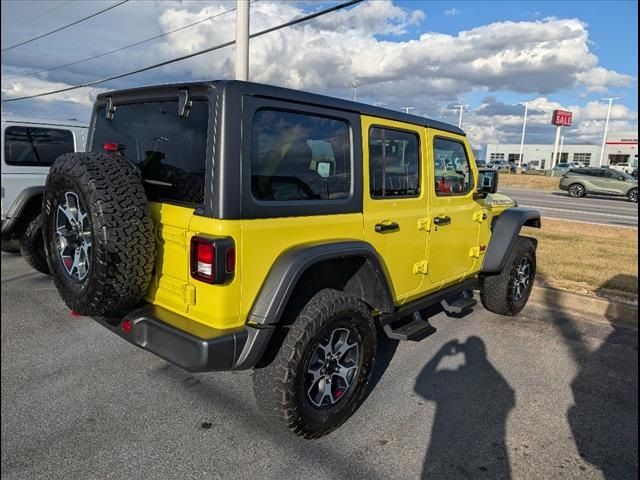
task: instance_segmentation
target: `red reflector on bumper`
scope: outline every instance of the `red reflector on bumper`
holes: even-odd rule
[[[125,319],[121,324],[121,328],[124,333],[129,334],[130,334],[132,329],[132,325],[131,320],[127,319]]]

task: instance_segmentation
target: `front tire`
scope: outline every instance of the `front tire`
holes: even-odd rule
[[[535,243],[529,238],[519,236],[516,241],[501,273],[497,275],[485,276],[480,277],[480,296],[482,304],[487,310],[502,315],[513,316],[518,314],[525,306],[532,290],[536,272],[536,262]]]
[[[585,196],[586,194],[586,190],[584,186],[578,183],[574,183],[568,187],[568,193],[570,197],[576,198],[580,198]]]
[[[268,366],[254,370],[254,391],[258,401],[269,415],[283,423],[296,434],[309,439],[324,436],[340,426],[353,414],[363,401],[372,372],[376,353],[376,329],[367,307],[360,301],[334,290],[324,289],[314,295],[298,315],[273,361]]]
[[[42,216],[37,214],[29,223],[24,233],[20,239],[20,253],[27,263],[34,269],[44,274],[49,274],[50,272],[44,248],[42,228]]]
[[[632,188],[628,193],[628,199],[632,202],[637,203],[638,201],[638,189],[636,188]]]

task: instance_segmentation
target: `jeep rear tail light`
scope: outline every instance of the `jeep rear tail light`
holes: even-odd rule
[[[233,240],[228,237],[206,237],[194,236],[191,240],[191,276],[196,279],[206,283],[215,284],[222,284],[227,283],[232,280],[235,270],[235,248]]]

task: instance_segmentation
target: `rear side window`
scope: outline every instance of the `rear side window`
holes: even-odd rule
[[[369,159],[370,181],[370,194],[372,198],[377,199],[392,197],[415,197],[420,195],[419,172],[420,159],[419,152],[419,137],[414,133],[378,127],[372,127],[369,132]]]
[[[204,203],[204,192],[207,150],[207,136],[209,109],[208,102],[194,99],[187,118],[181,118],[178,113],[178,101],[171,101],[118,105],[111,120],[105,119],[105,106],[97,109],[92,145],[92,151],[96,152],[103,151],[105,144],[111,144],[111,148],[117,148],[122,155],[140,167],[143,181],[149,199],[153,201],[193,205],[198,205]]]
[[[251,133],[251,179],[253,196],[258,200],[267,201],[289,201],[334,200],[347,198],[351,189],[351,155],[349,126],[345,121],[311,114],[264,109],[256,112],[253,118]]]
[[[4,146],[5,162],[10,165],[29,166],[51,166],[58,156],[68,153],[74,152],[74,141],[72,132],[68,130],[36,127],[10,126],[5,129],[5,142]]]
[[[460,142],[453,140],[435,137],[434,142],[434,158],[435,166],[434,170],[435,190],[437,196],[465,195],[473,189],[473,179],[468,157],[464,145]]]

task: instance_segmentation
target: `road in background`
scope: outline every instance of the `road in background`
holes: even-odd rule
[[[62,478],[66,479],[253,478],[358,479],[593,479],[636,478],[638,461],[638,331],[613,327],[605,319],[579,320],[529,307],[515,319],[494,315],[480,308],[462,320],[439,315],[432,320],[439,332],[419,343],[383,342],[371,393],[359,410],[339,430],[320,440],[306,441],[272,426],[252,394],[251,372],[191,374],[125,342],[90,319],[71,317],[49,278],[30,270],[20,257],[2,254],[1,447],[3,479]]]
[[[543,218],[551,218],[636,228],[638,227],[638,204],[630,202],[624,197],[587,196],[582,198],[572,198],[562,191],[549,191],[518,188],[500,188],[500,192],[516,200],[519,206],[539,209]]]

